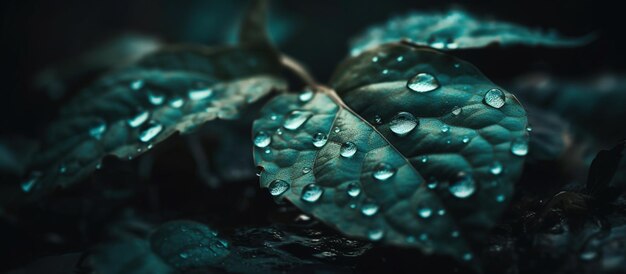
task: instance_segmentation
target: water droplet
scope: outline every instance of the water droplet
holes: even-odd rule
[[[502,173],[503,169],[503,165],[498,161],[495,161],[490,167],[490,173],[494,175],[498,175]]]
[[[505,198],[505,196],[501,194],[500,194],[496,196],[496,201],[499,202],[504,202]]]
[[[268,148],[263,152],[266,154],[270,154],[271,152],[272,151]]]
[[[146,121],[147,121],[150,115],[151,114],[147,111],[143,111],[139,113],[127,120],[127,122],[129,126],[135,128],[141,125]]]
[[[438,183],[436,180],[432,180],[427,183],[427,187],[430,189],[435,189],[437,187]]]
[[[95,168],[98,170],[102,169],[103,165],[100,161],[99,163],[96,164]]]
[[[179,108],[183,106],[184,104],[184,99],[178,96],[173,98],[169,101],[169,105],[174,108]]]
[[[530,125],[526,127],[526,131],[528,132],[532,132],[533,129]]]
[[[597,257],[597,252],[592,250],[590,251],[586,251],[580,254],[580,259],[585,261],[589,261],[592,260]]]
[[[313,97],[314,96],[314,92],[312,90],[308,89],[305,90],[299,94],[298,98],[300,102],[306,102],[310,101]]]
[[[449,186],[449,192],[454,196],[458,198],[466,198],[472,195],[475,191],[475,183],[471,175],[461,172],[457,175],[457,179]]]
[[[302,173],[305,174],[307,174],[311,172],[313,170],[309,167],[303,167],[302,169]]]
[[[444,214],[446,213],[445,209],[442,209],[438,210],[437,214],[440,216],[446,215]]]
[[[373,58],[372,56],[372,62],[378,62],[379,58],[378,56],[374,56]]]
[[[500,89],[494,88],[492,89],[491,89],[485,94],[484,99],[484,103],[485,103],[490,106],[498,109],[505,105],[505,95]]]
[[[190,90],[188,94],[189,99],[196,101],[203,100],[208,98],[212,95],[213,91],[211,88],[201,88],[203,89],[198,89]]]
[[[432,75],[427,73],[419,73],[416,75],[407,82],[407,87],[412,90],[421,93],[428,92],[432,91],[440,87],[438,80]]]
[[[379,210],[379,206],[375,203],[372,201],[367,201],[362,205],[361,209],[361,213],[366,216],[371,216],[375,215],[378,211]]]
[[[411,131],[417,126],[419,122],[411,113],[405,112],[400,112],[391,119],[390,126],[391,131],[400,136],[405,135]]]
[[[320,147],[324,146],[327,142],[328,140],[328,136],[325,134],[318,132],[313,137],[313,138],[312,142],[314,146],[319,148]]]
[[[528,151],[528,145],[526,141],[522,139],[515,139],[511,144],[511,151],[514,155],[519,156],[523,156],[527,155]]]
[[[22,191],[27,193],[31,191],[35,186],[41,177],[42,176],[41,172],[36,171],[32,171],[34,172],[31,172],[28,178],[22,182],[20,186],[21,186]]]
[[[389,70],[388,69],[384,69],[382,72],[382,74],[386,74],[385,75],[389,73]]]
[[[335,127],[333,131],[336,133],[342,132],[341,131],[341,129],[339,127]]]
[[[148,93],[148,99],[151,104],[156,105],[160,105],[164,102],[165,98],[165,95],[151,90],[149,90]]]
[[[373,241],[377,241],[382,239],[384,235],[384,231],[381,229],[372,229],[368,231],[368,238]]]
[[[269,184],[269,191],[272,196],[277,196],[281,195],[288,190],[290,186],[287,182],[282,180],[276,179]]]
[[[130,88],[133,90],[137,90],[141,89],[144,85],[144,81],[142,80],[135,80],[130,83]]]
[[[282,135],[283,133],[282,129],[280,128],[279,127],[276,131],[277,136],[278,135]]]
[[[455,230],[456,231],[452,231],[451,233],[451,237],[456,238],[458,238],[460,236],[460,232]]]
[[[278,119],[278,116],[275,114],[271,114],[270,117],[270,119],[274,121]]]
[[[442,133],[446,133],[449,132],[450,128],[449,126],[444,124],[444,125],[441,126],[441,131]]]
[[[255,146],[259,147],[260,148],[264,148],[271,144],[271,136],[264,131],[259,131],[255,136],[253,141]]]
[[[351,142],[346,142],[341,146],[340,150],[340,154],[342,157],[349,158],[353,156],[357,152],[357,148],[355,144]]]
[[[457,106],[455,106],[452,110],[452,112],[451,110],[452,115],[457,116],[461,114],[462,112],[462,108]]]
[[[454,68],[460,68],[460,64],[458,63],[456,63],[452,66],[454,66]]]
[[[427,163],[428,161],[428,156],[425,155],[420,157],[420,162],[423,163]]]
[[[155,138],[163,129],[163,126],[159,123],[154,121],[150,121],[146,126],[144,126],[139,134],[139,140],[144,143],[149,142]]]
[[[470,139],[468,136],[463,136],[462,138],[462,142],[465,144],[469,143]]]
[[[312,112],[304,111],[294,110],[287,116],[284,122],[283,127],[289,130],[295,130],[299,128],[301,126],[312,116]]]
[[[256,176],[260,177],[264,171],[265,170],[264,167],[260,166],[256,166]]]
[[[319,200],[322,195],[324,191],[321,187],[313,183],[306,185],[303,189],[301,195],[301,199],[307,202],[315,202]]]
[[[402,56],[398,56],[396,59],[397,62],[402,62],[404,59],[404,57]]]
[[[382,120],[381,116],[378,115],[377,114],[374,118],[375,123],[380,125],[381,123],[382,125]]]
[[[89,129],[89,134],[96,139],[99,140],[105,132],[107,128],[107,126],[105,122],[103,121],[99,121],[95,126]]]
[[[373,176],[375,179],[383,181],[388,179],[394,175],[396,170],[391,166],[388,164],[384,163],[380,163],[377,167],[373,174]]]
[[[421,235],[420,233],[419,239],[422,241],[426,241],[430,238],[429,237],[427,233],[422,233]]]
[[[465,253],[462,258],[464,261],[468,261],[472,260],[473,256],[471,253]]]
[[[418,215],[423,218],[429,218],[432,214],[432,209],[428,207],[423,206],[423,207],[418,208]]]
[[[61,164],[58,169],[58,172],[61,174],[65,174],[67,171],[67,166],[65,164]]]
[[[187,259],[189,256],[190,255],[184,252],[182,253],[181,254],[180,252],[179,257],[183,259]]]
[[[354,183],[350,183],[347,188],[347,194],[352,197],[356,197],[361,193],[361,189],[358,183],[352,182]]]

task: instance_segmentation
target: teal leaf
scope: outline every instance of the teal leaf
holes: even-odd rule
[[[419,248],[424,252],[450,255],[460,260],[473,261],[472,245],[481,240],[492,226],[512,196],[513,186],[521,172],[528,141],[526,113],[513,95],[496,86],[470,64],[437,51],[400,44],[382,46],[345,61],[338,69],[330,83],[337,92],[323,88],[312,96],[306,94],[277,96],[265,106],[253,127],[254,156],[256,164],[262,168],[261,185],[278,199],[287,199],[301,209],[350,236],[396,245]]]
[[[475,16],[467,11],[453,9],[446,12],[412,12],[406,15],[392,18],[385,23],[371,27],[361,34],[352,39],[350,46],[352,56],[357,55],[364,51],[385,43],[407,40],[418,45],[428,46],[442,50],[451,50],[473,48],[481,48],[496,44],[503,46],[520,45],[534,46],[565,47],[579,46],[589,42],[594,37],[590,36],[579,38],[567,38],[562,36],[554,31],[544,31],[528,28],[518,24]]]
[[[90,174],[98,168],[103,157],[110,154],[125,159],[132,159],[145,152],[175,133],[188,133],[207,122],[217,119],[230,120],[238,118],[241,111],[273,90],[284,88],[286,84],[279,76],[280,66],[273,52],[268,49],[260,49],[248,47],[209,48],[201,47],[173,47],[154,54],[142,60],[136,65],[106,76],[82,92],[62,109],[59,118],[46,130],[43,148],[31,166],[31,174],[22,185],[22,191],[29,193],[42,193],[54,188],[68,186]]]

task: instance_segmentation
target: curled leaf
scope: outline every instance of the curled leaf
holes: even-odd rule
[[[303,210],[348,235],[396,245],[416,247],[425,252],[452,255],[460,260],[473,261],[472,244],[481,239],[502,211],[512,194],[513,184],[520,174],[528,140],[525,111],[514,96],[496,86],[470,64],[439,52],[400,44],[382,46],[349,59],[339,66],[331,82],[341,99],[331,89],[316,93],[306,91],[299,95],[281,95],[268,103],[253,126],[256,164],[262,167],[261,184],[276,198],[285,198]]]
[[[384,24],[373,26],[352,40],[350,47],[353,56],[382,44],[390,42],[397,42],[401,40],[407,40],[414,44],[432,47],[443,50],[449,50],[486,47],[496,43],[504,46],[517,45],[563,47],[580,46],[590,41],[592,37],[572,38],[566,38],[553,31],[547,32],[531,29],[517,24],[485,18],[481,18],[462,10],[451,10],[446,12],[437,13],[429,12],[413,12],[406,15],[392,18]]]

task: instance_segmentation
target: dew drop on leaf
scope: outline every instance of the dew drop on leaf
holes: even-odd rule
[[[313,137],[312,142],[315,147],[319,148],[323,146],[327,143],[328,139],[328,137],[327,135],[320,132],[317,132]]]
[[[347,194],[351,197],[356,197],[361,193],[361,189],[358,183],[353,182],[349,184],[346,190]]]
[[[400,112],[393,117],[390,123],[390,127],[391,131],[400,136],[405,135],[413,130],[417,126],[419,122],[411,113],[405,112]]]
[[[196,101],[203,100],[208,98],[213,94],[213,90],[210,88],[201,88],[203,89],[198,89],[190,90],[188,94],[189,99]]]
[[[41,172],[36,171],[32,171],[34,172],[31,172],[27,179],[22,182],[20,186],[21,186],[22,191],[27,193],[31,191],[37,183],[41,177],[42,176]]]
[[[130,83],[130,88],[133,90],[137,90],[141,89],[144,85],[144,81],[142,80],[135,80]]]
[[[505,105],[505,96],[502,90],[496,88],[492,88],[494,89],[491,89],[485,94],[484,99],[484,103],[490,106],[498,109]]]
[[[180,97],[176,96],[178,97],[174,97],[169,101],[169,105],[174,108],[178,108],[182,107],[184,103],[184,99]]]
[[[412,90],[421,93],[428,92],[432,91],[436,89],[440,86],[438,81],[433,75],[426,73],[419,73],[411,78],[407,83],[407,87]]]
[[[396,171],[393,167],[386,163],[380,163],[377,167],[373,174],[373,177],[378,180],[383,181],[388,179],[394,175]]]
[[[306,185],[303,189],[301,195],[301,199],[304,201],[313,203],[314,202],[318,201],[322,195],[324,191],[321,187],[313,183]]]
[[[146,143],[151,141],[152,140],[162,131],[163,127],[160,123],[154,121],[150,121],[149,123],[144,126],[139,134],[139,140],[142,142]]]
[[[278,196],[284,193],[288,190],[290,186],[286,181],[282,180],[276,179],[269,184],[269,191],[272,196]]]
[[[357,148],[355,144],[352,142],[346,142],[341,146],[340,150],[340,154],[342,157],[349,158],[353,156],[357,152]]]
[[[302,173],[305,174],[307,174],[311,172],[313,170],[309,167],[303,167],[302,169]]]
[[[135,128],[141,125],[146,121],[147,121],[150,115],[151,114],[147,111],[143,111],[139,113],[127,120],[127,122],[129,126]]]
[[[306,90],[300,93],[298,97],[299,101],[302,102],[306,102],[310,101],[313,97],[314,94],[312,90],[308,89],[306,89]]]
[[[95,126],[89,129],[89,134],[94,138],[98,140],[101,139],[102,136],[105,132],[107,128],[107,126],[105,122],[103,121],[99,121]]]
[[[514,155],[519,156],[523,156],[527,155],[528,151],[528,144],[525,140],[521,139],[515,139],[511,144],[511,151]]]
[[[503,169],[503,165],[498,161],[495,161],[490,167],[490,173],[494,175],[498,175],[502,173]]]
[[[365,201],[361,208],[361,213],[366,216],[371,216],[375,215],[378,211],[379,210],[379,206],[374,202],[370,200],[366,200],[368,201]]]
[[[368,231],[368,238],[373,241],[378,241],[382,239],[384,235],[384,231],[381,229],[372,229]]]
[[[156,105],[160,105],[164,102],[165,98],[165,95],[162,94],[151,90],[149,91],[148,92],[148,99],[151,104]]]
[[[456,180],[450,184],[449,188],[449,192],[454,196],[458,198],[466,198],[472,195],[475,191],[476,186],[474,180],[471,175],[465,173],[461,171],[457,176]]]
[[[423,218],[429,218],[432,214],[432,209],[426,206],[422,206],[418,208],[418,215]]]
[[[271,136],[264,131],[259,131],[255,136],[253,141],[255,146],[259,147],[260,148],[264,148],[271,144]]]
[[[289,130],[295,130],[299,128],[301,126],[312,116],[312,112],[295,110],[290,113],[289,113],[284,122],[283,127]]]
[[[450,128],[449,126],[444,124],[444,125],[441,126],[441,131],[442,133],[446,133],[449,132]]]
[[[461,114],[462,112],[462,108],[461,108],[457,106],[455,106],[452,110],[452,112],[451,110],[452,115],[457,116]]]

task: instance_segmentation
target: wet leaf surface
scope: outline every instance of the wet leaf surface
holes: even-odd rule
[[[316,93],[305,91],[299,95],[282,95],[271,101],[262,111],[253,128],[256,164],[262,167],[261,184],[276,198],[285,198],[303,210],[348,235],[394,245],[416,247],[427,253],[447,254],[464,261],[473,261],[471,243],[480,240],[503,210],[512,193],[512,186],[519,174],[527,148],[526,118],[524,110],[514,97],[493,84],[468,63],[435,51],[398,44],[381,47],[345,61],[338,69],[332,82],[346,106],[329,91]]]
[[[593,37],[589,36],[580,38],[566,38],[554,31],[544,31],[530,28],[518,24],[477,16],[466,11],[453,9],[445,12],[412,12],[405,15],[391,18],[386,23],[373,26],[351,40],[351,55],[357,55],[364,51],[386,43],[407,40],[413,43],[442,50],[451,50],[487,47],[496,44],[503,46],[519,45],[534,46],[563,47],[581,46],[591,41]]]

